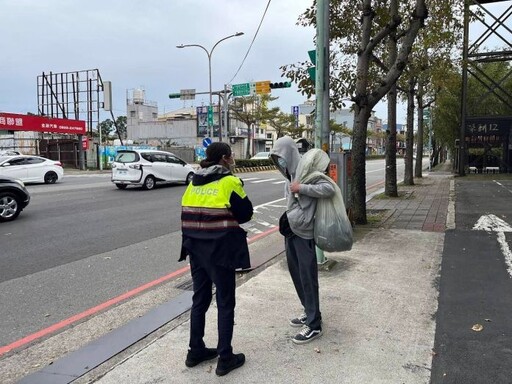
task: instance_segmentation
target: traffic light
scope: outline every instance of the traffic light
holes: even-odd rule
[[[270,88],[272,89],[283,88],[287,88],[291,87],[291,82],[277,82],[273,83],[270,83]]]
[[[181,97],[181,93],[171,93],[170,95],[169,93],[169,98],[171,99],[175,98],[179,98]]]

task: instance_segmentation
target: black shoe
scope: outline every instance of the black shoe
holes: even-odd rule
[[[295,344],[302,344],[307,343],[321,336],[322,334],[322,330],[321,328],[317,329],[313,329],[308,326],[305,325],[302,329],[292,340]]]
[[[215,348],[206,348],[201,352],[197,353],[193,353],[189,350],[186,358],[185,365],[188,367],[193,367],[201,363],[202,362],[216,358],[218,356],[217,351]]]
[[[233,370],[242,366],[245,362],[245,355],[242,353],[238,354],[233,354],[231,358],[227,359],[219,359],[217,364],[216,373],[219,376],[223,376],[227,374]]]
[[[306,324],[307,316],[304,312],[303,314],[302,314],[296,318],[290,320],[289,324],[293,327],[302,327]]]

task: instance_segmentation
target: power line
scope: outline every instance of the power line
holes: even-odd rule
[[[234,80],[241,69],[250,51],[257,36],[268,9],[271,2],[271,0],[269,0],[266,7],[261,19],[258,27],[255,33],[251,43],[240,65],[232,79],[228,82],[230,83]]]

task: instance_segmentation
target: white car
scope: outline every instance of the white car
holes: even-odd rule
[[[112,164],[112,182],[120,189],[124,189],[129,185],[142,186],[145,190],[150,190],[154,188],[157,182],[169,182],[189,184],[194,174],[194,168],[183,160],[170,152],[155,150],[119,150]]]
[[[61,162],[48,159],[40,156],[24,155],[13,155],[9,156],[0,156],[0,175],[7,176],[18,179],[26,183],[40,183],[53,184],[62,179],[64,175],[64,171]]]

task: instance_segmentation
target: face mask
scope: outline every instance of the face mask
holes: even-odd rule
[[[291,178],[287,169],[287,161],[283,158],[277,156],[273,156],[272,159],[278,168],[278,170],[284,175],[282,176],[286,177],[289,181]]]

